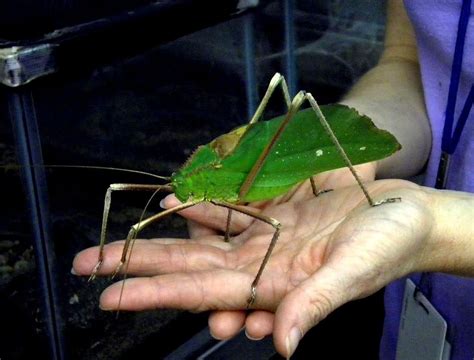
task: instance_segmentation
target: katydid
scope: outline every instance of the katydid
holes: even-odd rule
[[[164,217],[203,202],[229,209],[225,237],[228,241],[232,210],[240,212],[266,223],[274,228],[274,234],[251,287],[247,307],[251,306],[256,299],[258,282],[280,234],[282,224],[278,220],[252,210],[241,205],[251,202],[271,199],[283,194],[302,181],[311,180],[313,194],[318,195],[311,177],[322,172],[348,166],[362,190],[371,207],[400,199],[386,199],[377,203],[373,201],[352,165],[360,164],[385,158],[400,149],[400,144],[389,132],[376,128],[369,118],[346,106],[335,104],[320,107],[310,93],[300,91],[291,101],[284,77],[277,73],[273,77],[263,98],[249,124],[218,137],[206,145],[199,146],[183,166],[169,178],[170,182],[164,185],[111,184],[106,193],[98,261],[89,279],[94,278],[103,261],[107,222],[111,201],[111,195],[113,191],[143,190],[154,191],[165,190],[174,192],[182,204],[140,221],[132,226],[125,243],[121,260],[114,274],[118,273],[127,259],[131,242],[143,228]],[[259,121],[272,94],[280,85],[288,108],[286,115],[269,120]],[[299,110],[305,101],[309,102],[311,108]]]

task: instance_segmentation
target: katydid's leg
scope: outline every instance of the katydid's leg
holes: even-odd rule
[[[138,234],[138,232],[142,230],[151,224],[167,216],[185,209],[193,206],[197,204],[202,202],[202,200],[198,201],[192,201],[181,204],[173,208],[165,210],[157,214],[145,219],[140,221],[132,226],[125,241],[125,244],[122,253],[121,259],[114,272],[112,275],[112,279],[118,274],[123,266],[126,262],[130,246],[132,242]]]
[[[104,248],[106,237],[106,232],[107,226],[111,203],[112,192],[117,191],[155,191],[161,188],[171,190],[168,186],[164,185],[133,184],[115,183],[117,184],[111,184],[107,190],[105,197],[104,204],[103,215],[100,238],[99,252],[98,261],[93,270],[89,278],[89,281],[94,280],[98,271],[103,263],[104,253]]]
[[[226,229],[224,239],[225,242],[229,242],[230,238],[230,229],[232,214],[232,210],[230,209],[228,209],[228,214],[226,224]]]
[[[393,202],[401,200],[399,199],[389,199],[378,202],[377,203],[373,201],[348,157],[333,132],[326,120],[313,96],[309,93],[302,91],[300,91],[293,99],[292,103],[284,119],[277,130],[275,134],[269,143],[264,149],[250,171],[239,191],[239,198],[242,199],[250,190],[266,159],[288,124],[303,104],[305,100],[309,101],[311,106],[317,115],[323,127],[328,134],[335,145],[338,151],[355,178],[362,190],[367,200],[371,206],[376,206],[388,202]]]
[[[251,292],[250,296],[247,301],[247,309],[255,302],[257,294],[256,291],[257,286],[266,265],[277,242],[280,233],[281,227],[281,223],[275,219],[250,210],[241,206],[221,201],[210,201],[215,205],[227,208],[245,214],[270,225],[274,227],[275,231],[273,235],[268,248],[256,276],[251,285]]]
[[[291,99],[286,81],[284,77],[280,73],[275,73],[275,74],[270,81],[269,85],[264,96],[259,105],[255,113],[249,123],[252,124],[258,121],[261,117],[269,101],[275,90],[279,86],[281,86],[286,105],[288,109],[291,105]]]
[[[355,178],[357,182],[364,194],[370,206],[377,206],[386,203],[396,202],[402,200],[399,198],[392,198],[383,200],[378,202],[374,202],[365,187],[350,160],[343,149],[326,120],[313,96],[311,94],[301,90],[294,98],[288,112],[274,136],[269,143],[264,149],[252,168],[240,189],[239,194],[239,198],[243,198],[248,193],[271,150],[278,140],[288,124],[300,108],[304,101],[307,99],[320,120],[323,127],[326,131],[335,145],[338,151]]]
[[[401,198],[390,198],[379,201],[378,202],[374,202],[369,193],[347,155],[331,128],[321,110],[318,104],[314,98],[311,93],[301,92],[295,97],[293,103],[296,105],[296,112],[306,98],[307,99],[320,121],[323,127],[327,133],[330,137],[336,148],[346,164],[353,175],[364,194],[370,206],[374,207],[386,203],[391,203],[401,201]],[[295,104],[295,100],[300,94],[301,101],[298,99]]]
[[[262,168],[267,158],[275,144],[276,144],[284,131],[289,122],[293,117],[296,113],[300,105],[296,106],[302,93],[301,92],[296,95],[288,109],[288,111],[276,132],[269,142],[265,147],[257,160],[254,164],[241,186],[239,190],[239,199],[243,199],[247,195],[251,188],[258,174]]]
[[[270,82],[264,96],[259,104],[255,113],[249,123],[250,124],[256,123],[260,120],[265,109],[271,97],[278,86],[281,86],[282,91],[285,101],[286,106],[289,109],[291,105],[291,99],[288,87],[284,76],[279,73],[275,73]],[[224,239],[227,243],[230,238],[230,227],[232,215],[232,210],[229,208],[228,212],[226,229]]]
[[[322,194],[333,191],[330,189],[318,190],[316,185],[315,182],[314,177],[310,177],[310,182],[312,189],[312,191],[315,197],[317,197]]]

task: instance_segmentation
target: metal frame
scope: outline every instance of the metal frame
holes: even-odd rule
[[[18,89],[8,93],[8,101],[10,117],[14,133],[18,158],[21,166],[21,174],[24,184],[27,197],[27,203],[33,232],[35,255],[42,296],[42,305],[45,316],[47,337],[49,342],[50,355],[51,359],[63,359],[64,349],[61,314],[58,307],[57,283],[55,276],[54,245],[51,240],[49,228],[49,213],[46,180],[44,168],[33,166],[43,163],[41,149],[40,135],[38,129],[33,96],[29,89]]]

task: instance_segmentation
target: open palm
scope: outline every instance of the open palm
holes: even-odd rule
[[[128,272],[138,277],[127,281],[120,308],[124,310],[139,310],[155,308],[177,308],[195,311],[220,310],[211,321],[211,328],[222,337],[229,336],[238,331],[245,322],[250,335],[273,332],[277,349],[283,354],[289,354],[288,336],[298,337],[339,306],[351,300],[369,295],[393,280],[415,270],[430,227],[430,217],[424,206],[424,194],[416,185],[401,181],[392,180],[373,182],[369,191],[378,199],[395,196],[402,196],[402,202],[373,208],[369,208],[358,186],[344,188],[307,200],[286,202],[265,208],[265,213],[281,221],[283,226],[280,238],[258,286],[256,303],[252,307],[265,311],[256,311],[253,319],[244,312],[252,281],[264,255],[273,230],[270,226],[256,221],[229,243],[224,243],[220,235],[207,235],[194,240],[174,239],[160,239],[136,242]],[[78,254],[74,262],[74,270],[81,275],[88,275],[96,263],[98,248],[90,248]],[[123,243],[117,242],[106,247],[105,261],[100,274],[109,274],[113,272],[120,256]],[[117,308],[121,284],[114,284],[103,292],[100,305],[108,310]],[[294,336],[295,329],[300,333]]]

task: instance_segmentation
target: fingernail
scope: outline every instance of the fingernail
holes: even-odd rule
[[[71,272],[72,275],[77,275],[77,273],[73,267],[72,267],[70,272]]]
[[[247,332],[245,329],[245,336],[250,340],[255,341],[259,341],[263,339],[265,337],[255,338],[251,337]]]
[[[213,334],[211,330],[209,330],[209,332],[212,338],[216,339],[214,340],[220,340],[218,341],[222,340],[224,339],[222,339],[217,336]]]
[[[302,333],[301,332],[297,327],[293,327],[290,331],[288,336],[286,339],[286,343],[287,355],[288,353],[287,359],[290,359],[297,347],[299,342],[300,341],[302,337]]]
[[[164,199],[162,199],[159,204],[159,205],[162,209],[166,209],[165,204],[165,203]]]
[[[101,300],[99,302],[99,308],[103,311],[110,311],[115,310],[110,307],[106,306],[105,306]],[[103,293],[101,296],[102,298]]]

